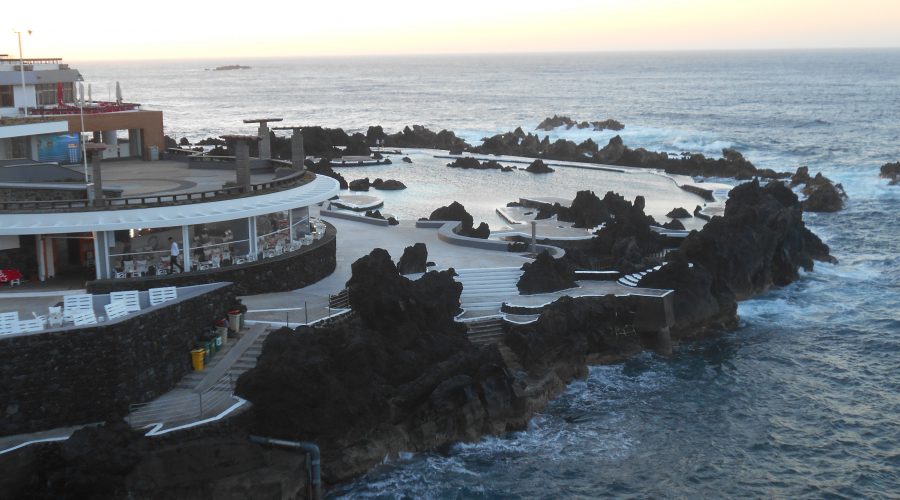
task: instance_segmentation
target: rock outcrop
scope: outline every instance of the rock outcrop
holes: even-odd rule
[[[819,173],[814,177],[810,177],[808,167],[802,165],[791,177],[790,186],[795,187],[803,185],[802,191],[806,199],[802,201],[804,211],[815,212],[834,212],[842,210],[847,196],[841,184],[834,184],[831,180]]]
[[[454,201],[451,205],[438,208],[429,216],[429,220],[436,221],[458,221],[462,222],[456,232],[463,236],[486,239],[490,236],[490,227],[484,222],[480,223],[478,227],[474,227],[474,221],[472,216],[467,212],[462,204]]]
[[[429,272],[414,282],[399,275],[387,252],[378,248],[353,264],[353,274],[348,284],[351,305],[359,319],[334,327],[283,329],[269,335],[257,365],[239,379],[237,393],[253,402],[248,422],[252,432],[289,439],[315,441],[323,451],[323,472],[327,481],[342,480],[365,471],[388,456],[404,451],[425,451],[459,441],[471,441],[485,434],[524,428],[529,412],[516,392],[496,347],[477,347],[469,342],[462,327],[452,320],[458,308],[462,285],[453,280],[453,271]]]
[[[629,202],[620,195],[609,191],[601,201],[592,192],[579,192],[572,205],[573,209],[582,205],[587,208],[580,209],[582,214],[591,214],[590,218],[582,215],[580,220],[587,224],[600,223],[604,224],[590,241],[568,244],[565,259],[577,268],[600,270],[614,269],[626,273],[644,270],[657,264],[658,260],[652,257],[666,246],[666,238],[650,229],[651,225],[657,225],[655,220],[644,213],[645,201],[642,196],[636,197],[634,203]],[[569,216],[561,211],[556,218],[563,220]],[[584,200],[583,204],[577,203],[579,196]]]
[[[413,163],[412,159],[407,156],[404,156],[402,159],[403,162],[406,163],[412,164]]]
[[[400,274],[405,274],[423,273],[426,271],[427,259],[427,249],[425,243],[417,243],[412,246],[405,247],[403,254],[398,262],[398,270]]]
[[[692,214],[682,207],[677,207],[672,210],[666,214],[667,217],[675,219],[686,218],[691,218]]]
[[[555,172],[555,170],[547,165],[541,160],[537,159],[528,166],[525,170],[531,173],[542,174]]]
[[[470,145],[462,139],[457,137],[454,132],[445,130],[436,133],[420,125],[414,125],[411,127],[407,126],[401,131],[397,133],[384,136],[383,146],[389,147],[424,148],[462,151],[470,148]]]
[[[891,185],[896,185],[900,184],[900,162],[896,162],[894,163],[889,163],[885,164],[880,167],[880,176],[883,178],[889,179]]]
[[[568,129],[574,128],[583,129],[591,128],[595,131],[610,130],[620,130],[624,129],[624,125],[616,120],[610,119],[599,121],[594,121],[590,122],[586,121],[578,122],[567,116],[562,116],[554,115],[543,120],[536,128],[538,130],[551,131],[557,128],[564,127]]]
[[[446,165],[451,168],[487,170],[495,169],[505,172],[510,172],[514,170],[512,167],[504,166],[495,160],[490,160],[483,162],[471,157],[461,157]]]
[[[402,190],[408,188],[405,184],[400,181],[392,179],[383,180],[379,178],[376,178],[371,185],[372,188],[380,190]]]
[[[362,179],[357,179],[349,182],[348,188],[352,191],[368,191],[370,187],[370,183],[368,178],[364,178]]]
[[[736,323],[736,301],[754,296],[774,286],[784,286],[799,278],[799,268],[813,270],[815,260],[832,262],[827,245],[806,228],[802,218],[802,205],[796,195],[783,183],[774,181],[762,186],[755,180],[732,189],[724,216],[714,218],[699,232],[692,232],[676,251],[666,256],[669,263],[657,272],[647,274],[640,281],[640,286],[675,289],[676,330],[684,334],[696,333],[711,325],[715,327],[732,326]]]
[[[561,259],[555,259],[545,250],[539,254],[535,260],[522,266],[523,274],[517,283],[518,290],[523,294],[533,294],[554,292],[576,287],[574,271],[568,262]]]
[[[330,160],[326,158],[322,158],[318,163],[314,163],[311,159],[307,158],[305,164],[308,169],[314,173],[330,177],[338,181],[341,189],[348,189],[349,185],[345,178],[340,174],[333,170],[331,166]]]

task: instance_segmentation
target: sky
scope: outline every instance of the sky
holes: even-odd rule
[[[25,57],[58,57],[78,61],[154,59],[206,59],[237,60],[241,58],[367,55],[693,50],[795,49],[900,47],[900,0],[455,0],[447,2],[424,0],[242,1],[157,0],[150,2],[111,1],[87,4],[70,1],[43,0],[39,8],[6,6],[0,19],[0,52],[18,57],[16,30],[33,32],[22,39]]]

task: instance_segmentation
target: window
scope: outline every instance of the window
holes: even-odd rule
[[[13,86],[9,85],[0,85],[0,107],[14,107]]]
[[[36,96],[38,105],[53,105],[57,104],[57,84],[38,84],[36,87]],[[74,84],[70,83],[62,83],[63,95],[63,103],[70,103],[74,102]]]

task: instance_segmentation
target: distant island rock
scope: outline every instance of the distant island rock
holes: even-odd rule
[[[573,128],[584,129],[593,128],[594,131],[611,130],[618,131],[624,129],[624,124],[614,119],[609,119],[601,121],[591,121],[593,122],[584,121],[578,122],[567,116],[554,115],[543,120],[536,128],[538,130],[551,131],[557,128],[564,127],[568,130]]]
[[[222,65],[224,66],[219,66],[214,68],[213,70],[216,71],[239,70],[247,69],[251,69],[251,67],[249,66],[237,65]]]

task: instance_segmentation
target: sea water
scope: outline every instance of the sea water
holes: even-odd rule
[[[333,496],[421,498],[632,497],[891,497],[900,492],[900,189],[878,178],[878,166],[900,159],[900,50],[851,51],[674,53],[233,60],[94,63],[73,61],[99,98],[120,80],[126,100],[164,111],[168,135],[193,139],[254,130],[241,119],[273,116],[285,118],[285,124],[317,124],[364,132],[368,125],[381,124],[390,132],[412,124],[453,130],[470,142],[520,126],[527,131],[555,112],[580,120],[618,119],[627,125],[624,131],[556,130],[550,138],[592,139],[602,146],[616,133],[630,146],[673,152],[689,151],[718,156],[724,147],[735,147],[757,166],[789,171],[804,164],[843,184],[850,198],[844,211],[834,214],[805,214],[806,223],[830,245],[839,264],[819,264],[795,283],[740,304],[741,327],[719,338],[680,346],[670,359],[644,353],[622,364],[594,368],[536,416],[526,430],[454,446],[445,452],[404,455],[331,492]],[[460,185],[451,170],[439,178],[464,203],[479,205],[486,219],[490,208],[527,194],[506,187],[501,173],[489,173],[491,182]],[[586,171],[581,181],[564,184],[605,192],[602,183]],[[227,63],[247,64],[251,70],[211,71],[204,69]],[[403,214],[413,217],[423,206]]]

